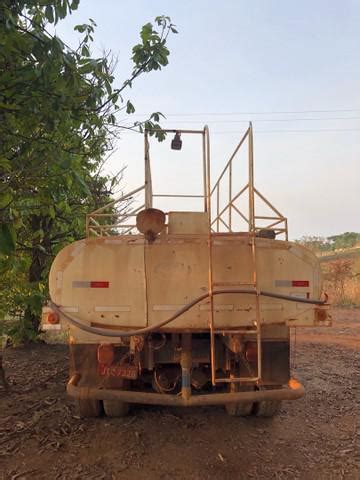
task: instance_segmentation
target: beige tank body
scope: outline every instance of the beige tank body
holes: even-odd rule
[[[85,324],[103,328],[122,329],[152,325],[168,318],[183,306],[208,291],[209,252],[207,235],[195,235],[165,234],[150,244],[140,235],[92,238],[81,240],[63,249],[56,258],[50,271],[50,293],[52,301]],[[256,238],[258,289],[296,297],[318,299],[321,293],[321,274],[318,261],[312,253],[300,245],[285,241]],[[234,234],[213,234],[213,278],[214,290],[244,288],[253,289],[252,280],[253,265],[248,235]],[[252,325],[256,319],[255,296],[243,294],[222,294],[214,297],[214,321],[217,328],[233,328]],[[306,304],[260,297],[261,322],[265,324],[312,325],[314,321],[314,306]],[[210,306],[207,298],[165,327],[167,331],[181,330],[208,331]],[[94,335],[84,335],[90,338],[97,339]],[[73,330],[79,334],[78,328]]]

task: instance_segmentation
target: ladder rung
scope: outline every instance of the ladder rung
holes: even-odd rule
[[[261,349],[261,327],[260,304],[258,288],[257,272],[256,251],[255,225],[250,224],[249,218],[249,227],[250,225],[249,235],[251,238],[249,242],[251,249],[253,265],[253,276],[251,282],[214,282],[213,273],[212,248],[211,249],[212,241],[209,242],[209,291],[211,292],[214,287],[229,287],[234,289],[241,287],[249,287],[249,293],[256,293],[255,306],[256,304],[256,320],[250,327],[250,331],[246,326],[241,329],[215,329],[214,309],[213,298],[211,298],[210,321],[210,344],[211,366],[211,377],[213,385],[221,383],[236,383],[245,382],[254,383],[260,381],[262,376],[261,369],[262,362]],[[215,334],[232,334],[255,335],[258,346],[257,377],[241,377],[235,378],[230,377],[222,378],[216,378]],[[249,195],[250,193],[250,181],[249,183]]]

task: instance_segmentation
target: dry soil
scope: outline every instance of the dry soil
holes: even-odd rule
[[[305,385],[307,394],[300,400],[284,403],[278,416],[272,419],[229,417],[221,407],[189,409],[175,409],[160,407],[135,407],[127,418],[120,419],[103,418],[82,420],[77,417],[72,404],[65,394],[68,355],[66,346],[42,344],[6,350],[4,361],[10,385],[10,393],[0,392],[0,479],[148,479],[344,479],[360,479],[360,310],[334,310],[334,327],[328,328],[296,331],[296,353],[292,358],[294,375]]]

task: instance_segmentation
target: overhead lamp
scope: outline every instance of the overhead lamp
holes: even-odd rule
[[[176,150],[181,150],[182,146],[182,141],[180,137],[182,135],[178,132],[176,132],[174,137],[171,143],[171,149]]]

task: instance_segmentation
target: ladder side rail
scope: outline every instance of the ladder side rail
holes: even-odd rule
[[[259,294],[258,281],[257,263],[256,240],[255,213],[255,198],[254,175],[254,169],[253,134],[252,124],[250,122],[249,131],[248,154],[249,182],[249,233],[251,236],[251,252],[253,268],[253,283],[256,290],[255,304],[256,318],[256,328],[257,332],[256,336],[257,348],[257,374],[258,380],[261,380],[262,371],[261,326],[260,298]]]

